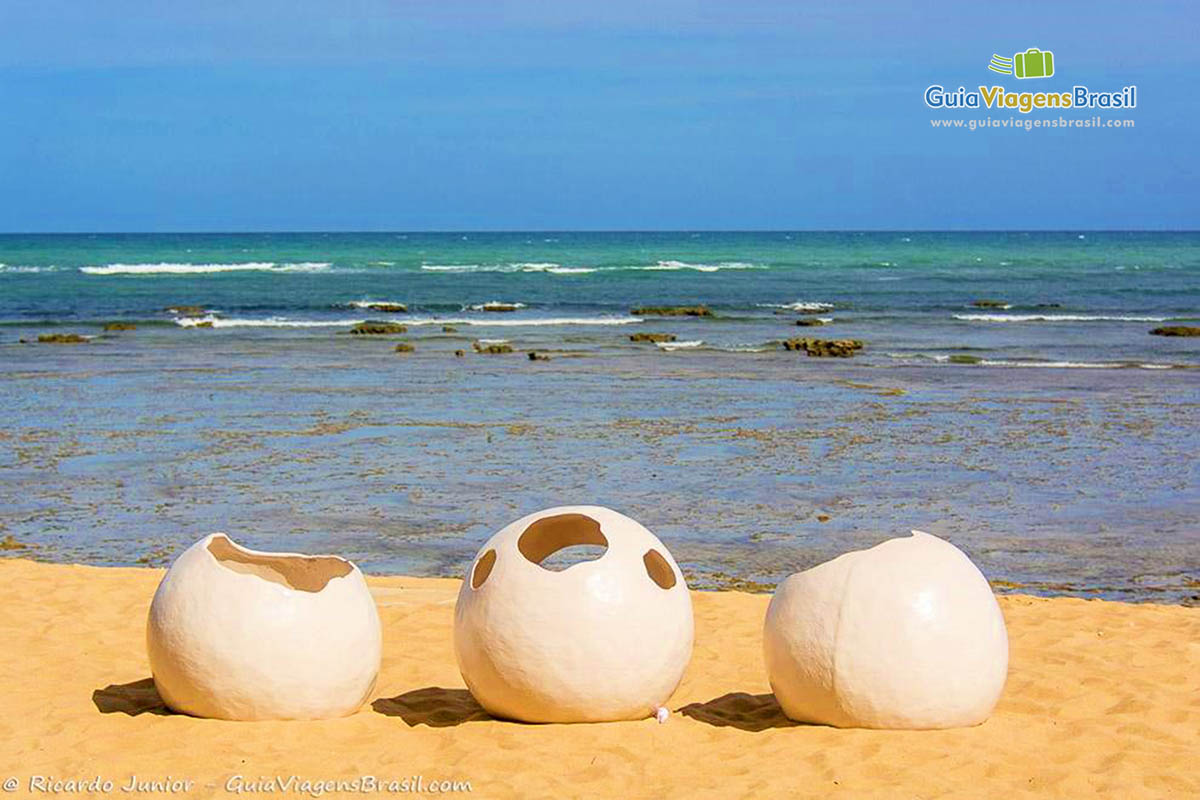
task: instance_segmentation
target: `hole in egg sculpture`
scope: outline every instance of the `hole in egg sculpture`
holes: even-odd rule
[[[608,543],[595,519],[581,514],[562,514],[537,520],[526,528],[518,541],[518,549],[531,562],[551,571],[562,571],[576,564],[599,559],[607,551]]]
[[[656,549],[650,549],[643,555],[643,561],[648,575],[661,589],[668,590],[674,587],[676,583],[676,575],[664,557]]]
[[[333,556],[269,555],[249,552],[235,545],[226,536],[214,536],[206,547],[219,564],[232,571],[255,575],[265,580],[283,585],[295,590],[309,592],[321,592],[331,579],[349,575],[353,568],[349,562]]]
[[[496,561],[496,551],[493,549],[487,551],[477,562],[473,571],[471,583],[473,589],[479,589],[486,581],[491,573]]]

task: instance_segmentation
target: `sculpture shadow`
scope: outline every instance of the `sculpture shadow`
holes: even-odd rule
[[[707,702],[690,704],[679,709],[678,713],[701,722],[718,727],[731,727],[750,732],[759,732],[770,729],[796,727],[802,724],[786,717],[773,694],[752,695],[744,692],[737,692],[723,695]]]
[[[121,713],[131,716],[147,713],[159,715],[170,715],[174,713],[164,703],[157,691],[153,678],[146,678],[124,684],[111,684],[101,689],[93,690],[92,701],[101,714]]]
[[[400,717],[408,726],[426,725],[432,727],[451,727],[474,721],[480,721],[493,719],[475,700],[467,690],[436,687],[426,687],[401,694],[394,697],[377,699],[372,704],[373,710],[383,715]]]

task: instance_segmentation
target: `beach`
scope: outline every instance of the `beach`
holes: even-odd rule
[[[362,782],[488,797],[547,796],[1188,796],[1200,791],[1193,769],[1200,727],[1200,558],[1195,454],[1200,448],[1200,339],[1149,334],[1158,325],[1185,325],[1199,317],[1197,235],[1108,233],[779,234],[302,234],[0,237],[0,499],[0,572],[12,594],[3,614],[3,674],[9,688],[0,779],[17,776],[22,792],[98,779],[148,790],[305,796],[363,790]],[[670,549],[695,596],[696,651],[664,723],[527,726],[488,719],[466,692],[450,645],[457,582],[489,535],[528,512],[570,503],[604,504],[646,525]],[[845,730],[789,723],[772,699],[763,664],[761,626],[770,592],[786,575],[917,528],[949,540],[975,562],[999,595],[1012,643],[1008,686],[993,717],[978,728],[928,732]],[[350,718],[317,722],[235,724],[166,714],[151,684],[144,640],[145,613],[162,570],[192,542],[217,529],[255,549],[340,555],[363,567],[383,618],[384,662],[373,701]],[[803,338],[862,342],[844,357],[811,357]]]
[[[1077,797],[1189,797],[1200,792],[1196,770],[1200,713],[1195,677],[1200,671],[1200,609],[1067,598],[1000,597],[1012,647],[1008,683],[993,717],[976,728],[940,731],[843,730],[788,722],[771,698],[761,654],[761,625],[769,596],[737,592],[693,592],[697,638],[692,662],[670,702],[669,720],[577,725],[528,725],[490,719],[469,696],[454,664],[451,631],[457,580],[398,577],[369,577],[383,624],[385,654],[373,701],[351,717],[326,721],[241,723],[198,719],[167,713],[153,689],[144,644],[145,615],[162,570],[47,564],[11,558],[0,563],[9,598],[0,611],[0,672],[9,691],[0,723],[5,746],[0,754],[0,780],[16,776],[24,795],[30,782],[111,780],[114,786],[193,783],[189,796],[259,795],[289,779],[287,796],[309,796],[328,781],[347,783],[370,775],[381,781],[459,781],[476,797],[616,796]]]
[[[1200,798],[1200,176],[1195,159],[1194,4],[1015,5],[999,16],[974,4],[633,3],[299,3],[7,4],[0,14],[0,176],[0,579],[9,591],[0,616],[0,796],[653,798]]]

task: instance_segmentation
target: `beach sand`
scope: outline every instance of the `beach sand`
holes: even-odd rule
[[[1010,675],[1000,705],[989,722],[972,729],[926,732],[847,730],[791,724],[772,701],[762,662],[760,628],[769,597],[732,592],[695,593],[696,643],[693,660],[663,725],[650,721],[590,725],[525,725],[488,719],[466,692],[454,662],[450,632],[458,580],[389,577],[370,579],[384,625],[384,659],[376,700],[352,717],[328,721],[239,723],[196,719],[164,712],[151,685],[144,644],[145,616],[161,570],[100,568],[3,560],[0,573],[8,594],[0,612],[0,667],[5,695],[0,721],[0,780],[17,777],[24,795],[31,775],[63,780],[107,777],[118,789],[130,780],[191,779],[191,796],[225,795],[229,780],[247,785],[277,776],[324,782],[370,774],[383,779],[468,780],[476,797],[744,797],[854,797],[1025,796],[1196,797],[1200,788],[1200,609],[1059,598],[1000,597],[1011,640]]]

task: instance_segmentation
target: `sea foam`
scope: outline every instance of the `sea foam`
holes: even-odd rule
[[[675,260],[662,260],[651,266],[629,267],[635,269],[649,271],[664,271],[691,270],[705,272],[715,272],[721,270],[765,269],[765,267],[746,262],[692,263]]]
[[[526,307],[526,304],[519,302],[509,302],[493,300],[486,302],[468,306],[463,310],[482,311],[491,311],[515,309],[521,309]]]
[[[673,260],[661,260],[652,265],[633,265],[600,267],[594,266],[567,266],[553,262],[522,262],[483,264],[421,264],[421,270],[430,272],[461,273],[491,272],[498,273],[540,273],[558,275],[573,275],[600,272],[641,271],[668,271],[689,270],[703,272],[716,272],[722,270],[766,269],[766,266],[743,262],[694,263]]]
[[[563,317],[526,319],[458,318],[454,317],[438,318],[406,318],[402,322],[407,326],[440,325],[457,325],[485,327],[595,326],[621,325],[643,322],[641,317]],[[282,317],[256,318],[223,318],[209,315],[204,317],[176,318],[175,323],[182,327],[196,327],[204,323],[204,327],[223,328],[260,327],[293,328],[322,327],[349,327],[366,321],[366,318],[342,319],[294,319]]]
[[[346,303],[344,305],[350,307],[362,309],[372,309],[376,306],[393,306],[397,305],[406,306],[406,304],[398,301],[380,300],[359,300]]]
[[[37,266],[0,264],[0,273],[17,274],[32,274],[58,271],[59,268],[55,266]]]
[[[565,266],[552,262],[515,262],[500,264],[423,264],[420,269],[431,272],[460,273],[492,272],[501,273],[538,273],[561,274],[582,274],[596,271],[596,268]]]
[[[156,263],[123,264],[119,263],[100,266],[85,266],[79,268],[80,272],[93,275],[141,275],[164,274],[201,274],[240,271],[297,272],[317,272],[326,270],[332,265],[328,262],[277,263],[272,262],[220,263],[199,264],[162,262]]]
[[[796,302],[784,304],[766,303],[757,304],[757,307],[785,309],[800,312],[812,312],[832,310],[835,306],[831,303],[806,301],[796,301]]]
[[[1171,369],[1173,365],[1165,364],[1125,362],[1085,362],[1063,361],[1001,360],[984,359],[977,363],[982,366],[1003,367],[1042,368],[1110,369],[1134,368],[1145,369]]]
[[[422,264],[421,269],[425,271],[438,272],[464,272],[487,271],[486,267],[477,264],[455,265],[427,264]]]
[[[1099,321],[1152,322],[1168,321],[1171,317],[1151,316],[1101,315],[1047,314],[1006,315],[1002,314],[954,314],[954,319],[965,321],[1008,323],[1033,322],[1066,322]]]
[[[1128,369],[1133,368],[1151,370],[1173,369],[1176,365],[1166,364],[1131,362],[1107,362],[1059,361],[1024,359],[981,359],[977,361],[964,363],[955,366],[974,367],[1054,368],[1065,369]],[[886,356],[893,359],[909,361],[916,360],[929,360],[942,364],[952,364],[950,354],[912,353],[886,352]]]
[[[271,317],[263,319],[229,318],[222,318],[212,315],[201,317],[188,317],[175,319],[175,324],[186,328],[202,326],[216,328],[230,328],[253,327],[280,328],[335,327],[349,327],[367,320],[362,319],[318,320],[299,320],[280,317]]]
[[[704,343],[702,340],[692,340],[690,341],[666,342],[655,342],[657,347],[665,351],[672,351],[684,349],[693,349],[701,347]]]
[[[435,324],[448,324],[469,325],[481,327],[529,327],[552,326],[616,326],[644,322],[641,317],[563,317],[541,318],[498,318],[491,315],[484,317],[446,319],[436,318],[410,320],[406,319],[403,324],[410,325]]]

